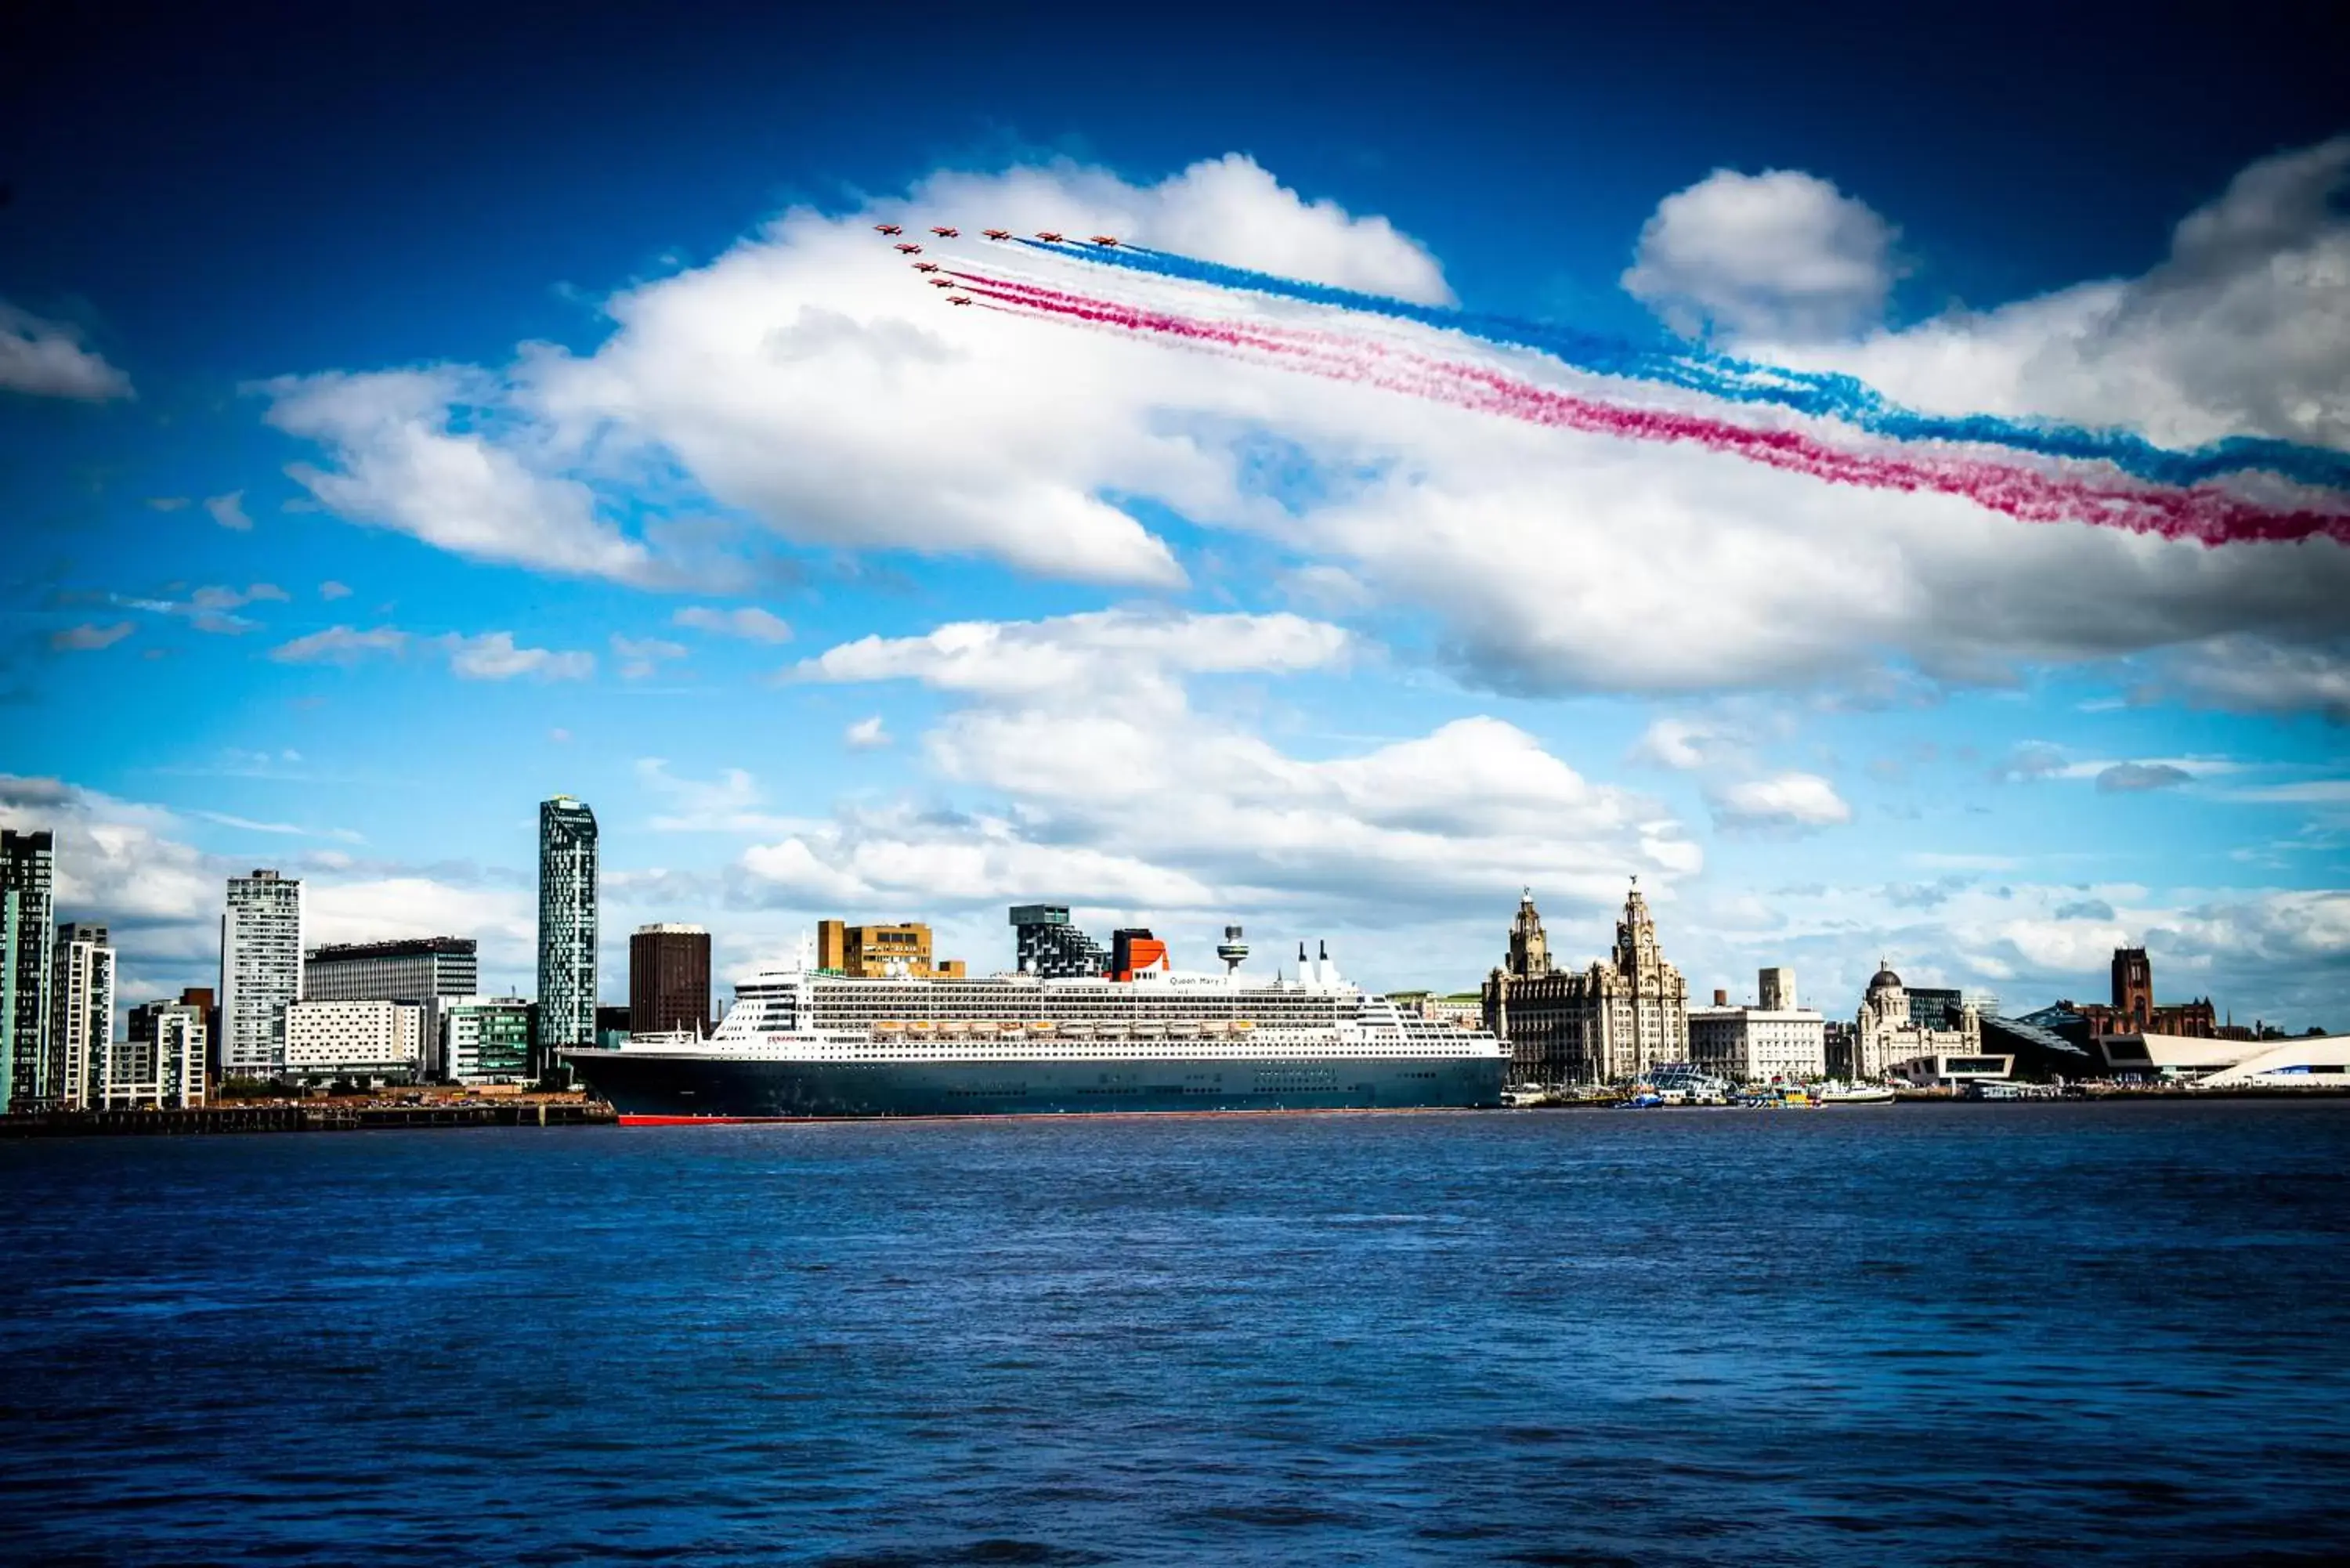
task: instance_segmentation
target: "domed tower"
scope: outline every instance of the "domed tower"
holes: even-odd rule
[[[1909,1006],[1902,981],[1881,956],[1879,971],[1870,979],[1864,999],[1862,1012],[1862,1029],[1866,1033],[1873,1027],[1906,1028],[1910,1023]]]

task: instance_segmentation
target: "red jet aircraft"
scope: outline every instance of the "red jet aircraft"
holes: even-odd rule
[[[894,247],[901,254],[920,254],[922,248],[919,244],[908,243],[900,243]]]
[[[1057,232],[1038,232],[1035,236],[1038,240],[1049,243],[1060,243],[1066,237]]]
[[[913,269],[921,273],[934,273],[940,270],[938,265],[927,262],[918,262],[912,264]]]
[[[882,223],[874,225],[875,229],[885,235],[897,235],[902,234],[901,226],[893,224]]]
[[[998,229],[987,229],[983,231],[984,236],[992,240],[1000,241],[1006,240],[1013,237],[1011,232]]]
[[[956,228],[944,226],[934,226],[929,231],[938,237],[952,238],[959,237],[959,232]]]
[[[944,278],[931,278],[925,280],[932,286],[941,288],[952,288],[959,286],[954,280]]]
[[[1089,243],[1097,246],[1107,247],[1117,247],[1119,244],[1118,239],[1113,236],[1097,234],[1090,237]]]
[[[947,296],[947,303],[955,306],[969,306],[974,302],[967,296],[951,295]]]

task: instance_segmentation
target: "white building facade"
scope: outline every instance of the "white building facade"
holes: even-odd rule
[[[152,1009],[148,1037],[117,1042],[109,1049],[99,1105],[104,1108],[200,1108],[205,1102],[208,1030],[203,1008],[175,1002]]]
[[[379,1000],[295,1002],[285,1011],[285,1075],[310,1081],[345,1076],[356,1079],[414,1079],[421,1070],[423,1008],[417,1004]]]
[[[49,1104],[60,1108],[83,1109],[101,1102],[113,1038],[116,955],[105,926],[84,922],[66,922],[57,927],[52,963],[52,1015],[48,1046],[51,1055]]]
[[[1908,1062],[1944,1057],[1973,1058],[1981,1056],[1981,1016],[1971,1003],[1961,1006],[1959,1029],[1935,1029],[1912,1022],[1907,991],[1898,976],[1881,961],[1880,969],[1872,978],[1858,1012],[1853,1052],[1853,1078],[1866,1082],[1881,1080]]]
[[[286,1069],[286,1012],[302,995],[302,883],[268,869],[255,869],[249,877],[230,878],[222,930],[220,1069],[223,1076],[270,1077]]]
[[[1825,1020],[1822,1014],[1809,1010],[1731,1006],[1690,1008],[1688,1016],[1690,1062],[1699,1068],[1739,1084],[1798,1084],[1816,1081],[1825,1075]]]

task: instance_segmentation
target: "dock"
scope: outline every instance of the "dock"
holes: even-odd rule
[[[616,1125],[612,1107],[596,1100],[506,1100],[411,1104],[234,1104],[184,1109],[65,1110],[0,1116],[0,1137],[120,1136],[183,1136],[250,1133],[348,1132],[387,1129],[507,1127],[565,1127]]]

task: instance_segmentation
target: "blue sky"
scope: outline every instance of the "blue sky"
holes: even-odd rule
[[[1138,224],[1145,243],[1665,343],[1691,307],[1722,347],[1866,375],[1909,401],[2133,429],[2177,445],[2241,432],[2350,447],[2350,320],[2314,277],[2349,254],[2341,122],[2318,42],[2282,20],[2189,31],[2095,25],[2018,52],[1979,8],[1870,26],[1690,13],[1428,26],[1360,12],[1346,26],[1237,12],[941,15],[866,21],[591,6],[560,30],[431,8],[377,24],[264,11],[170,31],[36,24],[2,91],[0,503],[9,519],[1,817],[65,832],[65,912],[117,923],[130,992],[203,978],[223,875],[275,863],[309,878],[314,935],[478,934],[494,979],[526,985],[534,804],[560,789],[599,811],[615,944],[639,920],[702,919],[738,972],[820,915],[928,918],[982,966],[1008,953],[1003,906],[1037,897],[1201,946],[1228,917],[1267,942],[1324,935],[1367,979],[1468,988],[1497,956],[1519,886],[1533,884],[1565,953],[1597,956],[1626,876],[1655,890],[1668,950],[1705,990],[1783,961],[1838,1014],[1884,952],[1910,978],[1985,986],[2016,1005],[2097,993],[2116,940],[2150,942],[2159,987],[2251,1016],[2340,1026],[2350,961],[2350,615],[2340,545],[2199,547],[2054,527],[1510,431],[1040,327],[952,337],[848,242],[876,218],[964,208]]]

